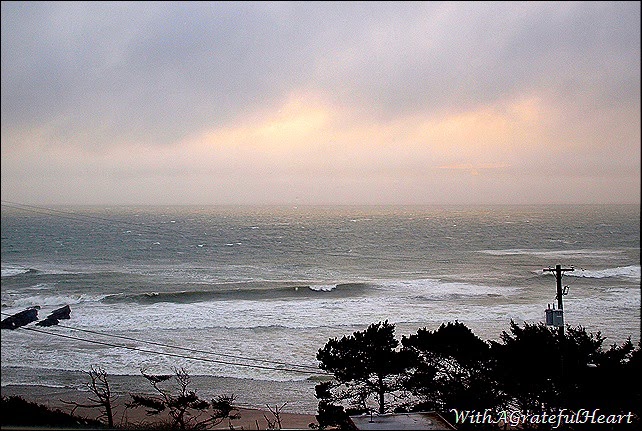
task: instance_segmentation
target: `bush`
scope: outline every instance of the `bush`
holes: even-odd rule
[[[5,426],[31,426],[54,427],[77,428],[81,429],[94,428],[102,428],[103,426],[99,421],[83,418],[68,414],[58,409],[52,410],[43,405],[27,401],[18,396],[13,396],[5,397],[1,397],[0,420],[0,425]]]

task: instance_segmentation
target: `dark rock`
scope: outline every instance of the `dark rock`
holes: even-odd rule
[[[45,319],[36,323],[36,327],[37,326],[47,327],[57,325],[59,324],[59,320],[66,319],[70,319],[71,310],[69,305],[65,305],[65,306],[55,310]]]
[[[59,320],[51,316],[49,316],[45,319],[40,321],[35,324],[36,326],[47,327],[57,325],[59,324]]]
[[[28,324],[34,321],[38,320],[38,310],[41,308],[38,306],[34,306],[8,317],[4,319],[0,322],[0,329],[16,329],[20,327]]]
[[[69,305],[65,305],[65,306],[55,310],[46,318],[51,318],[59,320],[68,319],[70,319],[70,316],[71,310]]]

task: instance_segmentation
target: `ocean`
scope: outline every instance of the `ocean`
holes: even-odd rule
[[[175,367],[186,368],[198,393],[204,397],[233,393],[241,406],[287,405],[284,411],[315,413],[314,384],[327,377],[317,368],[316,353],[331,338],[349,335],[383,319],[395,324],[397,337],[414,334],[420,328],[437,329],[441,323],[458,320],[484,340],[498,340],[511,321],[535,323],[544,321],[546,307],[556,302],[556,278],[544,269],[557,265],[575,268],[562,276],[569,293],[563,298],[565,323],[605,335],[604,347],[630,339],[640,341],[640,205],[571,206],[353,206],[227,207],[223,206],[139,207],[38,207],[2,202],[1,287],[2,318],[36,305],[41,319],[63,305],[71,305],[71,318],[51,327],[36,327],[33,323],[17,330],[1,330],[1,385],[33,385],[85,389],[91,366],[100,366],[108,373],[115,389],[124,392],[150,391],[140,372],[170,374]]]

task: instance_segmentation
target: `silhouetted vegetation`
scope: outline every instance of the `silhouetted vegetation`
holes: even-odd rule
[[[101,410],[101,414],[97,418],[98,420],[107,419],[107,425],[110,429],[114,427],[114,403],[115,397],[111,390],[108,379],[108,375],[104,369],[98,366],[92,366],[88,374],[90,378],[90,382],[88,387],[95,397],[88,397],[89,403],[80,403],[73,401],[65,401],[61,400],[64,404],[69,404],[74,406],[70,414],[74,414],[77,408],[96,408]]]
[[[501,335],[501,342],[492,342],[493,357],[497,359],[494,375],[497,386],[507,397],[505,406],[536,414],[557,412],[564,408],[571,411],[599,409],[605,415],[634,413],[639,424],[640,414],[640,387],[635,378],[640,375],[640,346],[636,350],[629,339],[620,345],[613,344],[605,351],[603,347],[604,337],[599,333],[587,333],[584,327],[566,327],[564,334],[542,324],[525,324],[523,328],[511,321],[510,332],[503,331]],[[586,424],[596,429],[600,424]]]
[[[493,371],[496,367],[496,360],[493,356],[489,343],[482,340],[463,324],[456,321],[455,323],[443,324],[436,330],[419,329],[416,334],[402,338],[403,349],[411,359],[404,382],[405,388],[413,394],[415,402],[406,407],[416,411],[433,411],[446,412],[450,409],[483,411],[487,408],[503,404],[504,397],[497,387],[493,379]]]
[[[636,382],[640,372],[640,344],[636,349],[629,339],[620,345],[614,344],[607,349],[603,348],[604,338],[599,334],[587,333],[585,328],[567,326],[564,333],[543,324],[526,324],[522,327],[511,321],[509,331],[501,332],[500,341],[483,341],[463,324],[458,322],[443,324],[436,330],[419,329],[416,334],[402,337],[401,347],[394,337],[394,326],[386,321],[370,325],[366,330],[341,339],[330,339],[317,355],[320,368],[334,373],[333,380],[316,385],[316,395],[319,401],[317,420],[321,428],[334,427],[349,428],[348,414],[376,410],[380,412],[429,410],[439,412],[452,422],[456,422],[452,409],[485,412],[501,418],[500,412],[517,411],[531,415],[549,415],[565,411],[569,414],[584,409],[597,410],[604,415],[626,415],[630,412],[638,427],[640,422],[640,385]],[[503,424],[479,423],[458,423],[458,429],[499,429]],[[613,429],[613,425],[589,423],[567,426],[566,429]],[[554,429],[552,422],[526,425],[539,430]],[[384,403],[385,394],[392,400]]]
[[[633,424],[586,423],[565,424],[562,430],[595,430],[632,429],[640,426],[641,389],[638,380],[641,373],[642,356],[640,342],[636,348],[630,340],[604,348],[605,338],[599,333],[588,333],[585,328],[567,326],[564,332],[540,323],[519,325],[511,321],[509,330],[501,333],[499,341],[483,341],[461,322],[443,324],[436,330],[420,329],[414,334],[402,337],[400,343],[395,337],[395,325],[384,321],[340,339],[332,338],[318,352],[319,367],[332,373],[334,378],[316,386],[318,428],[354,429],[348,415],[368,412],[437,411],[452,422],[457,422],[453,410],[485,412],[501,418],[500,412],[515,411],[530,415],[551,415],[564,411],[569,415],[581,410],[597,410],[604,416],[628,416]],[[164,429],[205,429],[220,424],[223,420],[238,418],[233,396],[220,396],[209,401],[201,399],[190,387],[190,377],[182,367],[167,375],[151,375],[141,371],[156,392],[151,395],[132,394],[128,408],[145,408],[149,416],[165,413],[164,420],[155,424]],[[89,429],[114,426],[112,396],[106,374],[99,366],[90,370],[90,389],[96,398],[89,398],[90,404],[69,403],[75,407],[70,414],[27,401],[19,397],[2,397],[1,426]],[[100,408],[107,424],[73,415],[77,407]],[[500,429],[505,424],[458,422],[458,429]],[[265,417],[268,427],[281,427],[280,412],[283,407],[268,407],[275,420]],[[558,423],[520,424],[521,429],[553,430]]]
[[[386,321],[370,325],[364,332],[356,332],[351,336],[345,336],[341,339],[330,339],[324,348],[320,349],[317,355],[321,368],[334,374],[336,380],[323,383],[317,387],[317,397],[326,403],[346,400],[355,412],[365,412],[369,409],[368,401],[373,395],[376,400],[378,413],[386,412],[386,394],[393,394],[402,388],[400,378],[406,367],[402,354],[396,349],[399,343],[394,336],[395,327]]]
[[[82,418],[74,415],[63,412],[58,409],[53,410],[43,405],[27,401],[20,397],[16,396],[3,397],[1,397],[0,420],[0,425],[4,426],[21,427],[26,427],[67,428],[88,429],[105,427],[100,421]]]
[[[145,407],[148,415],[157,415],[163,412],[167,413],[171,421],[170,428],[182,430],[191,429],[204,429],[209,426],[217,425],[227,418],[232,419],[240,417],[232,412],[238,410],[233,406],[234,396],[223,396],[207,401],[200,398],[194,390],[188,389],[190,378],[186,370],[182,368],[176,368],[173,375],[150,375],[141,370],[142,375],[149,381],[157,395],[144,395],[130,394],[133,401],[127,406],[132,408]],[[174,386],[164,384],[167,382],[174,382]]]

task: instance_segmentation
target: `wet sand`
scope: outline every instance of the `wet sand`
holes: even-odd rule
[[[1,388],[1,396],[19,396],[25,400],[44,405],[51,409],[57,409],[70,414],[74,406],[67,403],[87,404],[91,393],[67,388],[56,388],[34,385],[8,385]],[[117,427],[129,425],[133,428],[137,426],[144,426],[153,428],[154,423],[167,419],[167,416],[159,415],[147,416],[144,408],[129,409],[124,405],[131,400],[128,394],[117,394],[114,403],[114,422]],[[276,417],[267,409],[259,409],[243,407],[239,407],[240,418],[230,421],[226,419],[213,429],[230,429],[230,424],[234,429],[253,430],[259,429],[263,430],[271,428],[268,421],[276,424]],[[279,414],[282,429],[289,429],[304,430],[309,429],[309,423],[316,423],[315,415],[284,412]],[[77,408],[74,414],[86,418],[94,419],[101,415],[101,410],[97,408]],[[273,409],[278,406],[269,406]]]

